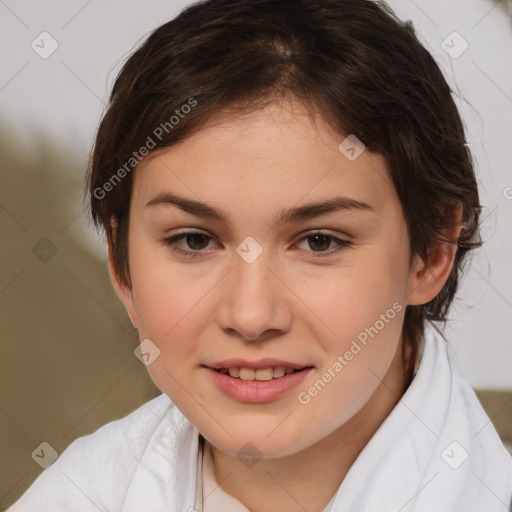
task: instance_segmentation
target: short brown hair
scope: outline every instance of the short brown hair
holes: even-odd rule
[[[462,205],[462,226],[453,268],[441,292],[427,304],[407,307],[402,331],[410,382],[423,335],[425,320],[445,321],[456,291],[466,253],[481,244],[479,237],[480,204],[471,155],[466,145],[463,125],[446,80],[431,55],[418,40],[410,23],[401,22],[384,2],[367,0],[204,0],[189,6],[175,18],[156,29],[126,61],[115,81],[107,110],[99,126],[89,165],[87,183],[92,220],[103,228],[113,252],[115,269],[122,283],[131,287],[127,247],[129,206],[132,186],[132,175],[143,147],[153,149],[173,145],[200,129],[212,115],[224,112],[234,114],[261,108],[290,94],[320,116],[341,135],[355,134],[369,150],[382,154],[388,163],[392,180],[401,202],[408,228],[411,256],[418,254],[426,261],[433,241],[442,239],[442,230],[453,222],[453,208]],[[112,218],[118,225],[113,231]]]

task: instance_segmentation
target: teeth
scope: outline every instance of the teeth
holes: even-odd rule
[[[271,368],[263,368],[265,369],[260,369],[256,370],[255,375],[255,379],[259,381],[268,381],[273,379],[273,369]]]
[[[232,368],[229,368],[229,375],[234,378],[238,378],[240,375],[240,368],[236,367]]]
[[[256,370],[252,368],[247,368],[234,367],[230,368],[225,368],[219,369],[219,372],[225,375],[228,375],[233,378],[238,378],[245,381],[250,381],[254,380],[263,381],[267,381],[285,376],[294,372],[294,369],[282,367],[273,367],[263,368]]]
[[[253,380],[255,379],[255,375],[256,373],[254,369],[248,368],[240,368],[240,373],[239,378],[246,381]]]
[[[284,376],[285,374],[285,370],[287,370],[283,367],[275,367],[273,371],[273,377],[275,378],[279,378]]]

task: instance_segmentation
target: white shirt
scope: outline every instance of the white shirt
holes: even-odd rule
[[[426,331],[425,346],[417,372],[407,391],[361,452],[338,489],[331,507],[331,512],[506,512],[512,501],[512,457],[505,448],[472,389],[454,367],[446,343],[429,325]],[[162,394],[143,405],[124,418],[106,424],[92,434],[74,440],[52,465],[43,471],[27,491],[7,512],[195,512],[200,453],[199,432],[182,414],[166,395]],[[205,488],[212,483],[211,474],[205,481]]]

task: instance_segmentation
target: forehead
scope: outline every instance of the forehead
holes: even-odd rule
[[[386,201],[397,201],[384,157],[365,150],[353,161],[339,147],[346,137],[337,133],[319,116],[312,118],[311,113],[298,102],[288,103],[272,104],[262,109],[242,115],[227,117],[220,114],[214,117],[201,129],[176,145],[154,151],[138,165],[134,178],[133,201],[141,205],[163,191],[178,192],[191,198],[201,198],[217,204],[266,207],[325,199],[328,195],[341,194],[372,205],[377,209],[384,206]]]

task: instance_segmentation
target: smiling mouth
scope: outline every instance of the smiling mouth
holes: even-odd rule
[[[221,369],[211,368],[217,372],[230,377],[234,379],[246,381],[268,381],[282,378],[293,373],[297,373],[313,367],[310,366],[299,369],[280,367],[270,367],[257,369],[241,367],[219,368]]]

